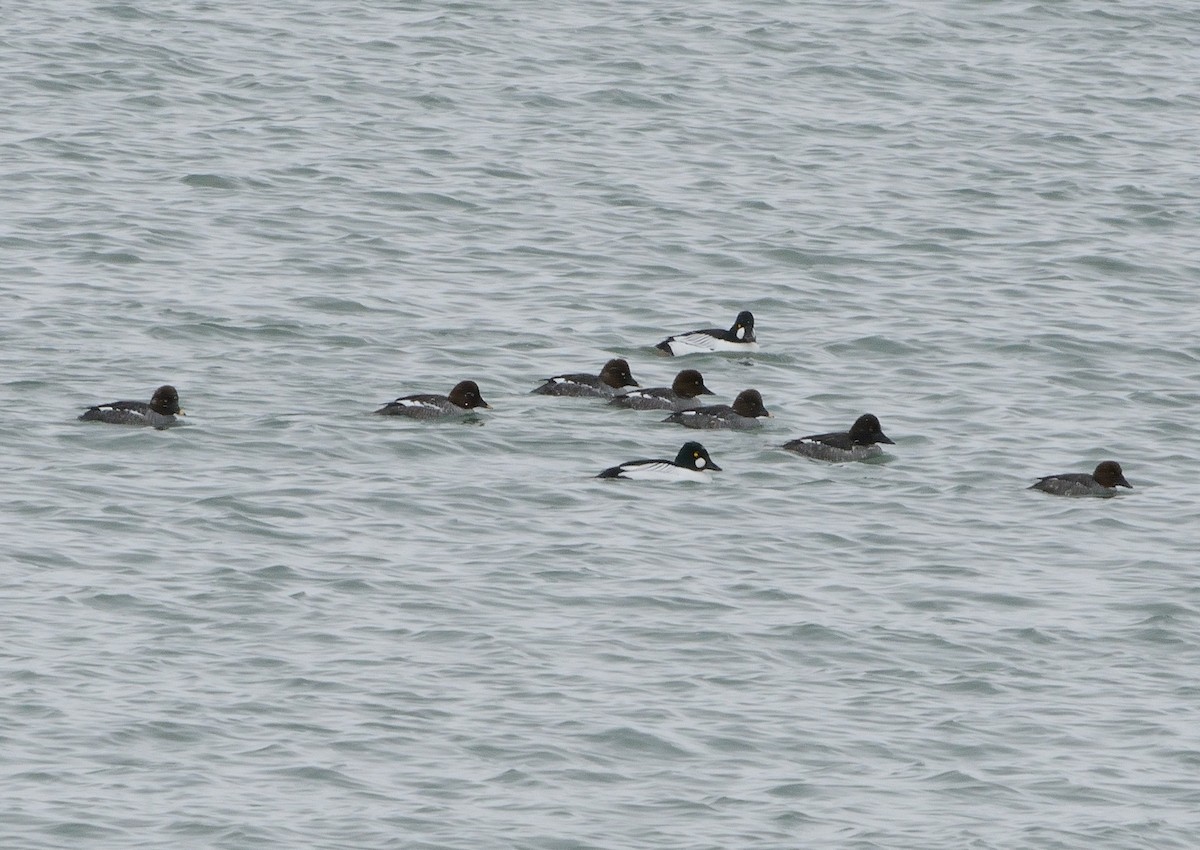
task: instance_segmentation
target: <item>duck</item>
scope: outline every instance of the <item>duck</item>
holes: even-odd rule
[[[699,406],[698,396],[715,394],[704,384],[704,379],[699,371],[694,369],[686,369],[679,371],[670,387],[645,388],[629,391],[614,397],[609,405],[638,410],[681,410]]]
[[[700,407],[674,412],[662,421],[683,425],[695,429],[734,429],[741,430],[761,427],[760,417],[773,417],[765,408],[761,394],[756,389],[747,389],[738,394],[732,405],[714,405]]]
[[[815,459],[832,462],[860,461],[881,455],[883,451],[878,444],[895,444],[882,431],[879,420],[875,415],[868,413],[858,417],[848,431],[805,436],[786,442],[781,448]]]
[[[395,399],[373,412],[378,415],[401,416],[424,420],[444,419],[464,415],[480,408],[491,409],[491,405],[484,400],[476,382],[472,380],[464,380],[456,384],[447,395],[431,394],[415,394]]]
[[[1083,473],[1065,473],[1042,477],[1028,488],[1056,495],[1110,497],[1116,495],[1118,486],[1133,489],[1131,484],[1125,479],[1121,465],[1117,461],[1106,460],[1099,463],[1091,474]]]
[[[164,385],[156,389],[149,402],[124,400],[90,406],[77,418],[82,421],[93,421],[123,425],[146,426],[161,430],[179,424],[175,417],[185,415],[180,406],[178,391],[171,385]]]
[[[708,481],[708,472],[721,471],[721,467],[713,462],[707,450],[698,442],[690,441],[683,444],[674,461],[663,459],[653,459],[629,461],[606,469],[597,475],[596,478],[668,481]]]
[[[596,397],[613,398],[623,387],[640,387],[631,374],[628,362],[622,358],[614,358],[607,361],[598,375],[579,373],[564,374],[545,379],[545,383],[532,390],[532,394],[575,397]]]
[[[654,347],[670,356],[678,356],[699,353],[729,351],[757,351],[759,347],[754,332],[755,321],[751,311],[741,311],[737,316],[732,326],[727,330],[719,328],[700,329],[670,336]]]

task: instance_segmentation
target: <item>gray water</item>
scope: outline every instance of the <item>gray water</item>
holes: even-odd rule
[[[12,848],[797,848],[1194,848],[1200,844],[1197,403],[1200,399],[1199,18],[1192,2],[633,3],[67,3],[18,2],[0,18],[0,376],[5,472],[0,514],[0,847]],[[681,365],[651,348],[670,332],[729,324],[741,308],[756,314],[762,353],[689,358],[724,402],[755,386],[776,417],[760,432],[701,435],[723,472],[704,485],[597,481],[591,475],[625,459],[672,456],[692,432],[592,401],[528,396],[540,378],[625,356],[643,385],[666,385]],[[787,438],[845,427],[869,410],[895,441],[883,463],[826,466],[778,450]],[[472,423],[412,424],[368,415],[384,400],[439,391],[474,377],[494,408]],[[179,387],[188,426],[161,432],[76,422],[87,404],[148,396],[163,382]],[[1135,488],[1109,500],[1058,499],[1025,489],[1039,475],[1090,468],[1116,458]]]

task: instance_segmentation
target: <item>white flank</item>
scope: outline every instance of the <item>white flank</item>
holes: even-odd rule
[[[621,477],[636,480],[686,481],[704,481],[708,480],[705,473],[680,467],[669,461],[655,461],[648,463],[637,463],[622,465]]]
[[[724,351],[758,351],[758,343],[735,342],[719,339],[708,334],[698,333],[688,333],[671,338],[670,347],[673,354],[677,356],[696,353]]]

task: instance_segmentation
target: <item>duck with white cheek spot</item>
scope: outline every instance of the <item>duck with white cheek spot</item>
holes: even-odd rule
[[[663,459],[638,460],[626,462],[602,471],[596,478],[665,481],[708,481],[708,472],[721,471],[721,467],[713,462],[707,451],[700,443],[692,441],[683,444],[674,461]]]
[[[719,328],[701,329],[671,336],[654,346],[660,351],[671,356],[677,356],[700,353],[733,351],[738,352],[757,351],[759,347],[754,332],[754,317],[750,311],[742,311],[737,316],[733,325],[727,330]]]

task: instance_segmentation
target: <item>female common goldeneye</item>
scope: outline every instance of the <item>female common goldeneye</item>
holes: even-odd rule
[[[637,387],[641,386],[632,378],[628,362],[621,358],[609,359],[598,375],[578,373],[561,375],[545,379],[545,383],[531,391],[534,394],[543,394],[555,396],[596,396],[610,398],[616,395],[621,388],[628,386]]]
[[[1132,489],[1132,485],[1128,483],[1118,462],[1109,460],[1099,463],[1092,474],[1080,473],[1070,473],[1047,476],[1041,478],[1029,488],[1057,495],[1074,496],[1091,496],[1110,497],[1116,494],[1116,487],[1120,486]]]
[[[721,471],[721,467],[711,460],[708,452],[700,443],[692,441],[684,444],[681,448],[674,461],[659,459],[629,461],[607,469],[600,473],[596,478],[613,478],[641,480],[692,481],[707,481],[707,471]]]
[[[610,405],[639,410],[682,410],[699,406],[698,396],[702,394],[714,395],[712,391],[705,386],[701,373],[693,369],[684,369],[677,374],[671,387],[662,387],[634,390],[617,396],[610,401]]]
[[[743,311],[738,314],[734,323],[728,330],[716,328],[698,330],[671,336],[659,343],[656,348],[671,356],[718,351],[753,351],[758,349],[754,329],[754,317],[750,311]]]
[[[882,432],[879,420],[873,414],[864,414],[857,419],[848,431],[806,436],[785,443],[782,448],[811,458],[833,462],[860,461],[883,454],[877,443],[895,444]]]
[[[178,393],[172,385],[163,385],[155,391],[149,403],[138,401],[119,401],[89,407],[78,419],[84,421],[96,421],[114,424],[146,426],[162,429],[177,424],[176,415],[185,415],[180,406]]]
[[[761,427],[758,417],[771,417],[772,415],[765,409],[761,395],[757,390],[747,389],[738,394],[732,406],[728,405],[713,405],[678,411],[667,417],[662,421],[681,424],[686,427],[698,429],[747,429]]]
[[[482,397],[478,386],[475,381],[465,380],[455,385],[448,395],[430,394],[417,394],[398,398],[374,412],[381,415],[402,416],[420,419],[441,419],[465,414],[476,408],[492,408]]]

